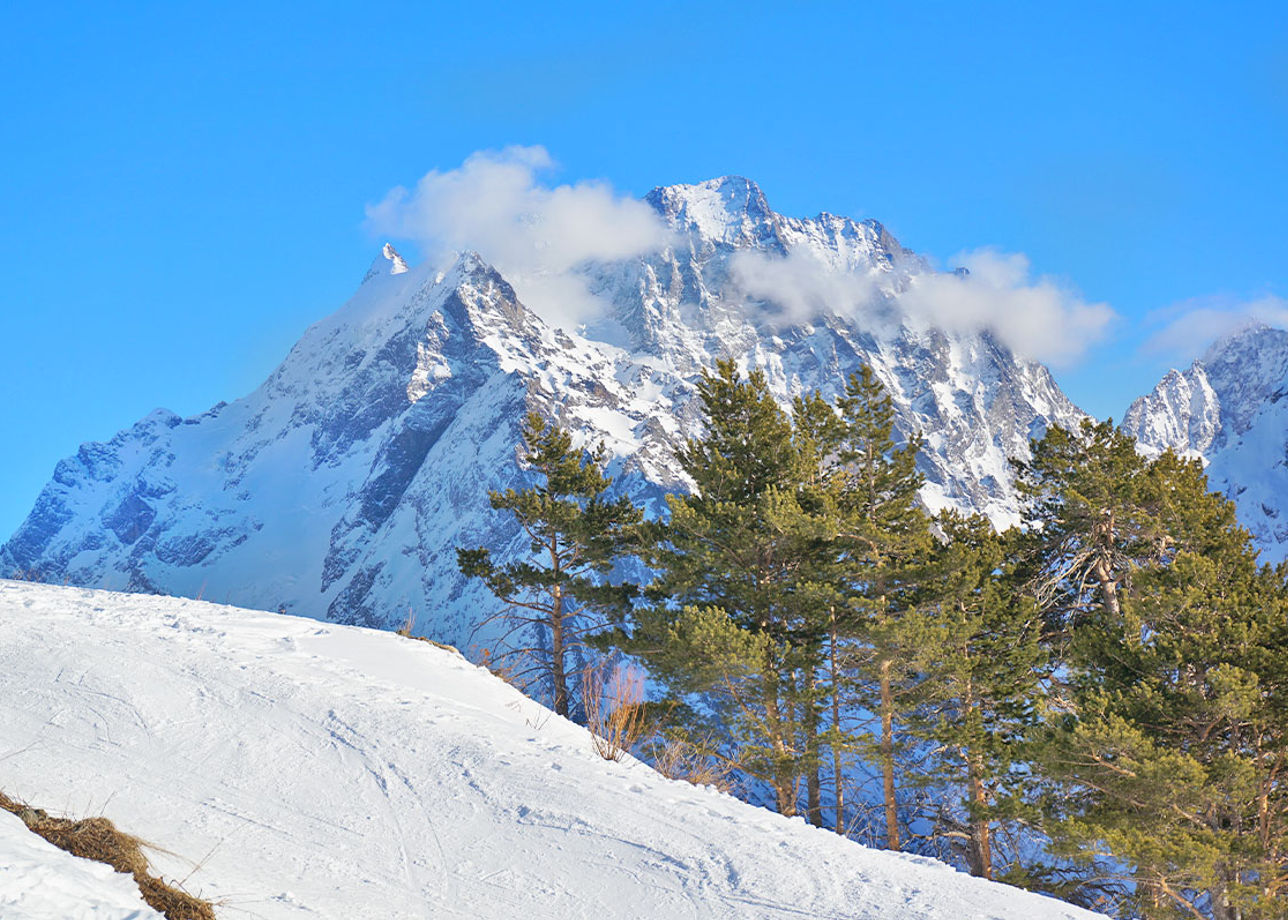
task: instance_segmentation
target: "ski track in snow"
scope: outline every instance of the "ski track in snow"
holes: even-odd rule
[[[607,918],[1016,918],[1050,920],[1095,916],[1060,902],[966,876],[930,859],[877,852],[706,788],[666,779],[639,762],[608,763],[593,753],[588,734],[452,652],[387,633],[184,600],[0,581],[0,791],[75,817],[103,813],[124,829],[165,848],[151,853],[155,871],[216,902],[220,918]],[[8,826],[0,824],[0,889],[14,861]],[[0,916],[32,920],[79,917],[54,909]],[[144,920],[152,915],[106,910],[83,916]]]

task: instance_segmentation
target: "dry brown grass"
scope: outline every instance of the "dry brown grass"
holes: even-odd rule
[[[403,626],[394,631],[397,635],[407,638],[427,643],[435,647],[461,655],[460,651],[454,646],[431,639],[424,636],[415,635],[413,631],[415,627],[416,619],[413,609],[409,608],[407,617],[404,622]]]
[[[583,708],[595,751],[606,760],[618,761],[638,743],[646,728],[643,673],[636,669],[602,663],[588,666],[582,672],[581,690]]]
[[[529,681],[524,677],[528,669],[523,666],[523,662],[512,655],[493,655],[491,648],[483,648],[480,654],[479,661],[480,665],[511,686],[526,694]]]
[[[734,769],[732,765],[709,751],[707,746],[696,744],[678,735],[659,733],[651,738],[646,746],[646,754],[655,770],[670,779],[681,779],[698,786],[711,786],[723,792],[730,793],[735,792]]]
[[[35,833],[56,846],[78,857],[90,859],[110,865],[118,872],[132,875],[145,902],[170,920],[216,920],[212,905],[150,874],[148,861],[142,850],[149,845],[141,839],[118,830],[108,818],[100,817],[77,820],[50,816],[44,811],[15,801],[0,792],[0,808],[15,814]]]

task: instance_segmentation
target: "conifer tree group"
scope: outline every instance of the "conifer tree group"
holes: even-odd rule
[[[1166,453],[1151,462],[1110,421],[1049,430],[1015,472],[1025,511],[1021,525],[999,534],[987,518],[947,510],[931,516],[919,500],[919,435],[898,431],[892,401],[866,366],[831,401],[816,393],[798,396],[787,409],[774,398],[764,374],[723,360],[697,383],[702,432],[681,445],[676,458],[693,488],[667,497],[667,512],[654,521],[614,491],[601,451],[576,449],[568,431],[533,414],[525,424],[521,457],[536,481],[530,488],[491,494],[492,507],[513,514],[529,538],[532,556],[498,565],[486,547],[459,551],[461,570],[486,582],[517,627],[536,637],[538,673],[557,713],[575,712],[568,656],[573,647],[629,656],[648,670],[656,731],[677,734],[736,772],[745,797],[867,843],[940,855],[976,875],[1031,887],[1122,917],[1270,920],[1288,915],[1288,569],[1262,566],[1229,501],[1208,491],[1201,464]],[[653,576],[639,586],[612,581],[609,573],[628,556]]]

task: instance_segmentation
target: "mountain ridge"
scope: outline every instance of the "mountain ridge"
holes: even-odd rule
[[[188,419],[157,412],[104,444],[88,444],[61,464],[28,518],[0,549],[0,570],[89,586],[209,597],[363,625],[395,626],[413,609],[427,632],[468,649],[494,640],[477,631],[495,602],[455,572],[455,546],[488,544],[500,555],[523,552],[522,535],[486,505],[486,489],[521,487],[529,478],[514,459],[520,420],[529,409],[560,418],[582,443],[603,442],[622,490],[656,512],[666,491],[688,487],[672,456],[679,443],[700,430],[693,389],[701,371],[723,357],[763,369],[780,401],[816,389],[833,396],[860,364],[868,364],[892,395],[900,437],[925,434],[926,505],[983,511],[1001,526],[1019,517],[1009,463],[1052,423],[1071,425],[1083,417],[1040,363],[1018,358],[986,330],[950,333],[921,318],[898,314],[897,293],[930,267],[874,221],[779,216],[749,179],[729,178],[656,189],[646,197],[668,229],[670,242],[642,256],[582,264],[576,270],[606,309],[582,331],[559,328],[530,311],[509,281],[479,253],[466,252],[448,266],[409,265],[386,243],[350,301],[309,329],[255,392]],[[803,312],[751,284],[785,268],[847,281]]]

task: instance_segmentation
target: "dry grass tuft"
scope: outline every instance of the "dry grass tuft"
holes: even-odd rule
[[[434,640],[424,636],[415,635],[413,631],[415,627],[416,618],[413,610],[409,608],[407,617],[402,627],[394,631],[396,635],[427,643],[435,647],[461,655],[460,651],[454,646]]]
[[[635,746],[643,734],[646,726],[644,698],[644,677],[641,671],[616,665],[599,664],[587,666],[582,673],[581,690],[583,708],[595,751],[606,760],[618,761]]]
[[[416,619],[413,608],[408,607],[408,616],[401,627],[394,632],[398,635],[408,638],[413,638],[413,632],[415,625]]]
[[[141,849],[142,841],[131,835],[118,831],[108,818],[99,817],[77,820],[51,817],[40,809],[24,809],[19,815],[31,830],[56,846],[76,856],[108,864],[118,872],[134,875],[147,874],[148,862]]]
[[[651,739],[646,748],[646,754],[655,770],[670,779],[681,779],[698,786],[711,786],[722,792],[731,793],[735,792],[734,769],[729,763],[712,753],[708,745],[697,744],[677,735],[661,733]]]
[[[29,807],[0,793],[0,808],[15,814],[35,833],[56,846],[78,857],[90,859],[110,865],[118,872],[132,875],[145,902],[170,920],[216,920],[212,905],[152,876],[143,849],[147,844],[141,839],[118,830],[108,818],[100,817],[77,820],[49,816],[43,809]]]

